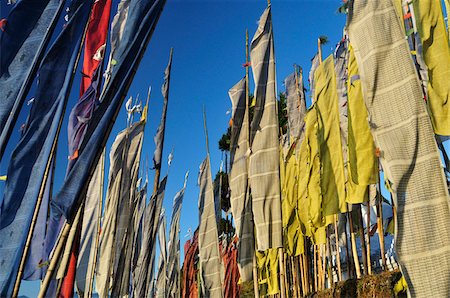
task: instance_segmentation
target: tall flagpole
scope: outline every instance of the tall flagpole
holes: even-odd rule
[[[250,123],[249,110],[250,106],[249,99],[249,66],[250,68],[249,61],[249,42],[248,29],[246,29],[246,34],[245,51],[246,55],[245,62],[245,76],[246,88],[245,92],[246,100],[246,113],[248,113],[247,119],[248,119],[247,127],[249,131],[249,136],[250,134]],[[258,274],[256,256],[256,251],[255,249],[253,256],[253,280],[254,294],[255,298],[259,298],[259,289]],[[247,168],[248,166],[248,157],[247,159]],[[248,148],[250,148],[250,144],[248,144]]]
[[[159,166],[157,165],[155,169],[155,175],[154,180],[153,193],[156,195],[159,184],[161,169],[159,164]],[[162,139],[161,149],[161,153],[163,152],[164,140],[164,138],[165,130],[164,128],[163,134]],[[171,48],[170,52],[169,63],[171,63],[173,54],[173,48]],[[169,74],[168,81],[170,81],[170,72],[171,70],[169,68]],[[169,95],[169,88],[167,91],[167,98]],[[165,122],[165,118],[163,121]],[[165,117],[165,115],[162,116]],[[165,128],[165,123],[164,126],[164,127]],[[168,106],[168,101],[167,104]]]
[[[105,148],[101,156],[101,174],[100,189],[100,193],[98,205],[97,220],[97,233],[95,241],[95,246],[94,251],[93,262],[91,270],[91,275],[89,278],[89,284],[88,291],[86,294],[87,298],[91,298],[92,297],[93,287],[93,282],[95,274],[95,270],[97,263],[97,258],[99,246],[99,241],[101,229],[102,202],[103,201],[104,191],[103,192],[104,184],[104,177],[105,157]]]

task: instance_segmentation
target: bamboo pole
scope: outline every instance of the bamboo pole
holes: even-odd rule
[[[12,297],[17,297],[18,295],[26,261],[29,251],[33,234],[35,228],[41,205],[45,191],[45,189],[49,175],[52,162],[54,154],[56,150],[56,142],[54,142],[50,155],[49,161],[47,163],[44,174],[36,204],[31,223],[27,236],[22,256],[19,265],[18,274],[14,286]]]
[[[318,285],[317,264],[316,257],[317,253],[316,250],[316,246],[317,245],[313,244],[313,265],[314,283],[314,287],[313,291],[317,291],[318,287],[317,285]]]
[[[286,297],[291,297],[290,293],[290,289],[291,283],[290,276],[287,275],[288,270],[287,270],[289,265],[287,255],[288,254],[284,252],[283,255],[283,259],[285,271],[284,277],[285,281],[285,285]]]
[[[355,233],[353,227],[353,223],[351,211],[347,213],[350,230],[351,244],[351,246],[354,264],[355,265],[356,277],[357,279],[361,278],[361,272],[359,260],[356,247],[356,240]]]
[[[339,237],[338,225],[337,220],[338,217],[336,213],[334,216],[334,227],[335,233],[336,251],[336,260],[338,271],[338,281],[342,281],[342,273],[340,256]]]
[[[349,248],[349,240],[347,236],[347,228],[345,225],[345,230],[344,237],[346,252],[346,258],[347,272],[348,278],[351,278],[353,275],[353,269],[354,267],[352,261],[351,251]]]
[[[281,293],[281,298],[286,298],[286,289],[285,278],[286,274],[285,274],[283,258],[284,258],[283,253],[283,248],[278,248],[278,255],[280,271],[280,275]]]
[[[318,49],[318,54],[319,60],[319,64],[322,64],[322,56],[321,41],[319,37],[317,41]]]
[[[294,296],[296,298],[301,297],[301,286],[300,279],[298,261],[297,263],[298,257],[295,256],[290,258],[293,275]]]
[[[306,279],[305,269],[303,265],[303,260],[304,254],[301,254],[303,255],[298,256],[298,264],[299,270],[300,276],[299,274],[300,279],[301,289],[300,297],[306,296],[307,290],[308,292],[306,285],[307,280]]]
[[[378,175],[378,184],[379,188],[377,192],[378,201],[377,204],[377,228],[379,237],[380,247],[381,256],[382,260],[383,270],[386,270],[387,268],[385,252],[384,230],[383,223],[383,211],[381,193],[380,175]]]
[[[357,210],[357,215],[359,223],[359,230],[360,238],[362,253],[364,269],[364,273],[367,274],[368,274],[368,267],[367,250],[366,246],[364,229],[363,224],[362,213],[361,208],[361,204],[357,204],[356,206]]]
[[[331,248],[330,239],[329,234],[330,236],[329,227],[327,227],[327,234],[326,253],[326,257],[327,259],[326,266],[327,264],[326,271],[328,277],[327,280],[327,287],[330,288],[331,288],[332,283],[334,282],[333,275],[333,268],[332,261]]]
[[[97,258],[99,246],[99,242],[101,230],[101,224],[102,206],[104,191],[103,193],[104,183],[104,177],[105,155],[105,148],[101,156],[101,171],[100,192],[98,209],[97,218],[97,233],[95,241],[95,247],[94,251],[93,262],[91,270],[91,275],[89,279],[89,284],[88,291],[86,294],[87,298],[91,298],[92,296],[93,286],[93,282],[95,275],[95,270],[97,263]]]
[[[372,275],[371,256],[370,234],[370,218],[371,210],[370,201],[368,201],[367,204],[367,216],[366,214],[367,222],[366,226],[367,228],[367,261],[368,268],[367,266],[367,271],[369,275]]]
[[[245,79],[246,87],[245,91],[246,101],[246,113],[249,113],[249,57],[249,40],[248,29],[246,29],[245,42]],[[254,292],[255,298],[259,298],[259,287],[258,274],[256,258],[256,249],[253,256],[253,282]],[[247,118],[248,119],[247,128],[248,126],[249,133],[250,135],[250,119],[249,114]],[[248,161],[249,163],[248,157],[246,160],[248,167]],[[250,144],[248,143],[247,145],[249,149],[250,148]],[[248,182],[248,186],[249,188],[249,184]]]
[[[59,237],[55,247],[54,252],[51,258],[50,263],[44,278],[42,281],[39,293],[37,298],[42,298],[46,297],[46,293],[50,284],[54,272],[59,262],[60,257],[64,250],[65,246],[72,224],[67,222],[66,222],[62,230],[60,237]],[[76,221],[76,217],[80,217],[82,206],[80,206],[77,211],[74,221]]]

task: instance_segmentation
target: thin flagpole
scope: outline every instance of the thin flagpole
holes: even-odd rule
[[[370,276],[372,274],[371,259],[371,254],[370,235],[370,216],[371,212],[370,199],[369,200],[367,203],[367,216],[366,214],[367,220],[367,226],[366,224],[367,232],[367,272]]]
[[[387,270],[386,262],[385,249],[384,245],[385,245],[384,237],[383,216],[382,198],[381,195],[380,175],[378,175],[378,185],[379,189],[377,191],[377,196],[378,200],[377,205],[377,227],[379,236],[380,246],[381,257],[382,259],[383,270]]]
[[[359,230],[360,238],[362,253],[364,269],[364,272],[367,276],[368,274],[368,267],[367,250],[364,232],[363,221],[361,204],[358,204],[357,207],[357,212],[359,224]]]
[[[93,262],[91,271],[91,275],[89,280],[90,284],[89,283],[88,291],[86,294],[87,298],[91,298],[92,297],[93,287],[93,282],[95,274],[95,271],[97,263],[97,259],[99,246],[99,243],[101,228],[102,202],[103,202],[104,190],[103,191],[104,186],[105,154],[105,148],[104,150],[101,157],[101,172],[100,191],[99,202],[97,216],[97,233],[95,241],[95,247],[94,251]]]
[[[352,212],[351,211],[347,213],[349,226],[350,227],[351,247],[353,257],[355,268],[356,273],[356,277],[358,280],[361,276],[361,273],[359,260],[356,247],[356,238],[353,226]]]

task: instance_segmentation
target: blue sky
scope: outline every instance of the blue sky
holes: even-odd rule
[[[185,173],[189,169],[190,175],[181,212],[181,248],[187,239],[185,235],[190,227],[194,231],[198,224],[198,195],[197,178],[199,166],[206,154],[202,115],[202,105],[206,108],[210,145],[212,170],[213,176],[218,171],[222,156],[216,144],[227,127],[230,115],[225,114],[231,106],[227,91],[245,75],[245,69],[241,66],[245,61],[245,31],[247,27],[251,39],[257,27],[257,22],[266,5],[265,0],[225,1],[211,0],[195,1],[168,0],[164,10],[128,94],[134,96],[140,93],[140,98],[144,100],[149,84],[153,89],[151,97],[143,150],[143,166],[146,155],[151,162],[154,148],[153,138],[160,120],[162,105],[162,96],[160,90],[163,80],[163,73],[167,63],[170,49],[174,46],[174,51],[164,153],[163,176],[167,171],[167,156],[174,148],[174,158],[170,171],[164,204],[168,223],[170,223],[173,196],[182,186]],[[300,65],[308,74],[311,60],[317,50],[317,38],[321,35],[327,35],[330,42],[323,47],[323,58],[331,54],[335,44],[341,39],[346,16],[338,14],[336,9],[342,4],[341,0],[302,0],[292,1],[272,0],[272,8],[278,87],[278,91],[284,91],[282,80],[293,71],[293,63]],[[54,190],[58,191],[63,181],[67,159],[67,119],[65,119],[59,143],[57,159],[57,172]],[[18,128],[23,122],[30,108],[25,105],[4,160],[0,165],[0,175],[6,174],[8,157],[18,140]],[[107,144],[108,153],[115,136],[126,126],[126,114],[123,106]],[[34,298],[38,290],[38,283],[23,282],[20,293]],[[68,107],[69,110],[77,100],[80,79],[78,74],[75,79]],[[5,17],[8,9],[2,0],[1,18]],[[113,0],[113,15],[117,9],[117,0]],[[152,185],[154,172],[150,170],[149,179]],[[109,161],[107,161],[105,177],[108,171]],[[4,184],[0,182],[0,194]],[[251,91],[254,84],[251,80]]]

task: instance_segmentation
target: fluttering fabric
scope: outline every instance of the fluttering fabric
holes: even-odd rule
[[[29,0],[20,0],[12,9],[7,19],[7,24],[0,32],[0,136],[0,160],[2,160],[3,154],[25,98],[26,94],[24,91],[29,89],[33,81],[34,76],[43,56],[59,16],[64,5],[64,1],[54,0],[45,0],[41,1]]]
[[[450,136],[450,53],[449,38],[444,19],[441,2],[433,0],[421,0],[413,3],[415,14],[415,18],[422,43],[423,58],[428,69],[427,99],[427,103],[435,133],[441,135]]]
[[[126,164],[125,173],[123,173],[119,205],[118,214],[118,225],[116,231],[115,254],[114,258],[113,277],[112,281],[113,285],[111,295],[115,297],[128,295],[131,273],[131,269],[134,235],[134,211],[139,198],[136,194],[136,186],[139,174],[139,168],[143,143],[144,131],[146,120],[144,119],[132,125],[130,134],[130,138],[127,150],[128,152],[123,154],[126,156]]]
[[[348,156],[347,169],[348,177],[346,186],[347,196],[347,202],[352,204],[361,203],[368,200],[368,195],[367,193],[369,185],[377,183],[378,165],[373,138],[369,126],[367,109],[365,105],[361,88],[361,82],[359,78],[359,72],[351,43],[349,47],[348,68],[348,74],[349,80],[347,81],[348,103]]]
[[[181,297],[186,298],[198,298],[198,287],[197,282],[198,271],[197,266],[199,250],[198,245],[198,230],[196,230],[192,239],[187,241],[184,246],[185,255],[183,264],[182,285],[182,290]]]
[[[334,64],[336,76],[336,81],[337,93],[339,105],[339,117],[342,149],[344,166],[347,164],[348,158],[347,146],[348,140],[348,99],[347,88],[346,84],[348,80],[347,63],[348,65],[348,40],[344,37],[338,44],[334,52]],[[345,181],[347,181],[348,177],[348,173],[344,167]]]
[[[48,214],[48,207],[51,196],[50,192],[52,181],[53,174],[53,170],[51,170],[45,186],[44,194],[43,195],[41,205],[29,249],[28,256],[26,260],[24,269],[23,278],[25,280],[38,280],[43,278],[45,274],[48,263],[45,262],[47,259],[44,248],[46,232],[46,225]]]
[[[271,295],[275,295],[280,293],[279,280],[279,270],[278,249],[269,249],[263,252],[257,251],[256,256],[258,272],[258,282],[262,290],[260,294]]]
[[[296,256],[304,253],[304,242],[303,233],[299,216],[299,209],[305,206],[298,205],[299,175],[299,152],[298,147],[300,147],[299,143],[294,143],[285,157],[282,150],[280,150],[280,171],[282,191],[282,219],[283,217],[284,246],[285,252],[291,255]]]
[[[298,140],[301,142],[301,134],[304,130],[304,117],[306,113],[306,106],[304,89],[303,80],[303,75],[301,67],[294,65],[295,69],[294,73],[290,74],[284,81],[286,89],[286,93],[287,111],[289,128],[290,140],[291,145],[296,140]]]
[[[226,247],[222,247],[222,256],[225,272],[223,288],[224,290],[224,297],[235,298],[240,298],[240,286],[239,279],[240,281],[240,276],[237,263],[238,258],[237,241],[237,237],[231,239],[230,243],[228,243]]]
[[[80,89],[80,97],[84,94],[91,83],[94,72],[102,63],[106,46],[106,40],[108,31],[112,0],[99,0],[95,1],[92,9],[88,27],[86,34],[84,49],[84,60],[82,70],[82,75]],[[100,88],[100,85],[96,88]]]
[[[112,68],[111,78],[104,89],[100,98],[100,104],[94,112],[79,150],[79,154],[67,176],[61,189],[50,204],[56,208],[60,209],[66,218],[70,218],[82,199],[82,195],[86,190],[87,183],[97,164],[106,141],[109,136],[114,120],[132,80],[144,52],[164,6],[166,0],[149,0],[139,1],[135,0],[130,3],[127,20],[124,26],[124,34],[119,46],[116,50],[113,58],[118,63]]]
[[[342,150],[335,150],[335,148],[342,148],[340,129],[339,110],[339,105],[337,93],[336,76],[333,58],[330,54],[317,69],[314,76],[315,86],[315,109],[317,113],[317,120],[318,128],[317,135],[319,146],[319,152],[321,167],[320,175],[321,184],[321,208],[324,217],[347,211],[345,187],[343,156]]]
[[[166,271],[167,265],[167,252],[166,229],[166,222],[165,211],[166,210],[162,209],[159,220],[158,237],[158,241],[160,249],[159,261],[158,270],[156,281],[156,297],[167,297],[166,291],[167,269]]]
[[[155,169],[160,169],[161,165],[162,153],[164,141],[166,119],[168,103],[169,96],[170,74],[172,62],[173,50],[172,48],[171,50],[168,64],[165,70],[164,77],[164,82],[162,86],[161,90],[164,100],[161,120],[156,134],[154,138],[155,144],[155,149],[153,159]]]
[[[46,168],[50,166],[49,157],[58,134],[61,118],[64,112],[77,60],[78,52],[92,1],[80,1],[73,4],[74,13],[44,58],[39,71],[39,83],[36,90],[34,103],[31,109],[27,128],[13,152],[8,171],[8,179],[5,186],[4,197],[0,207],[0,232],[2,243],[0,250],[0,296],[11,296],[16,275],[36,202],[41,186]]]
[[[90,279],[94,277],[94,270],[93,265],[97,256],[95,243],[99,241],[100,236],[99,231],[100,224],[99,219],[99,211],[101,214],[101,200],[103,191],[102,186],[103,172],[103,163],[102,161],[105,157],[104,152],[91,180],[86,197],[85,205],[84,209],[80,239],[81,239],[79,253],[77,262],[76,277],[75,284],[78,295],[82,297],[85,295],[88,296],[92,291]]]
[[[161,211],[164,198],[166,184],[167,182],[167,176],[161,180],[158,188],[157,193],[153,195],[148,206],[146,208],[143,237],[142,244],[143,248],[140,252],[137,271],[137,279],[135,288],[133,289],[135,297],[144,297],[148,294],[153,283],[154,265],[156,243],[157,229],[159,225],[159,215]]]
[[[252,204],[248,186],[248,171],[247,166],[248,162],[249,140],[249,119],[248,110],[246,102],[246,82],[244,77],[235,85],[230,89],[228,93],[231,100],[233,109],[232,114],[232,122],[230,146],[230,163],[231,167],[229,176],[230,198],[231,209],[238,239],[237,247],[238,251],[238,265],[242,281],[244,282],[252,280],[253,277],[252,268],[254,252],[254,227],[252,217]]]
[[[180,297],[181,290],[180,286],[180,239],[179,235],[180,231],[180,221],[182,204],[187,183],[188,173],[186,173],[185,179],[183,187],[175,196],[173,200],[173,208],[171,222],[170,227],[168,252],[167,273],[168,283],[166,287],[166,291],[170,291],[168,292],[169,297]]]
[[[316,54],[311,60],[311,68],[310,70],[308,79],[310,88],[310,94],[312,102],[313,104],[315,100],[315,88],[314,75],[316,70],[320,64],[320,59],[318,54]]]
[[[299,209],[304,207],[298,205],[299,175],[299,167],[300,149],[305,133],[305,125],[306,105],[304,92],[302,71],[300,67],[295,66],[295,71],[285,79],[290,140],[290,146],[287,151],[280,149],[280,172],[282,192],[282,211],[284,238],[284,246],[288,255],[298,255],[304,252],[303,242],[304,242],[303,234],[304,230],[301,226],[301,221],[299,215]]]
[[[124,272],[125,262],[120,256],[127,256],[132,252],[129,243],[132,238],[130,226],[132,221],[132,215],[134,196],[133,188],[136,184],[142,145],[145,122],[141,121],[119,133],[114,142],[111,149],[110,156],[109,183],[99,249],[99,265],[96,271],[96,280],[97,290],[100,296],[107,295],[109,289],[113,282],[121,283]],[[116,288],[117,291],[121,290]]]
[[[407,282],[411,297],[446,297],[450,295],[450,228],[449,196],[434,135],[433,126],[427,113],[427,109],[422,97],[422,91],[418,77],[392,1],[355,0],[349,9],[349,36],[359,68],[364,100],[368,110],[370,126],[376,146],[380,148],[380,158],[397,207],[396,250],[402,272]]]
[[[215,211],[214,203],[213,184],[210,167],[209,154],[202,163],[200,167],[199,181],[200,191],[198,203],[199,209],[199,234],[198,238],[199,246],[199,252],[200,272],[202,279],[202,295],[205,297],[223,297],[222,284],[222,270],[223,270],[219,248],[217,223],[216,219],[217,215]]]
[[[269,5],[260,18],[258,28],[251,42],[251,62],[253,75],[255,82],[255,97],[256,101],[253,118],[251,125],[250,138],[251,153],[249,163],[249,182],[251,186],[252,200],[252,206],[256,235],[256,250],[263,251],[272,248],[282,247],[282,228],[279,165],[278,116],[277,111],[276,82],[274,48],[271,15],[271,8]]]

